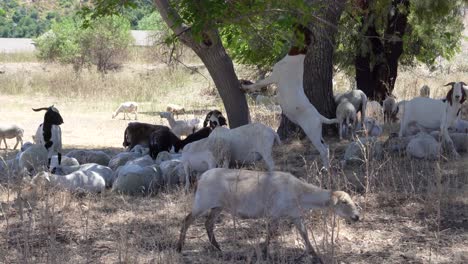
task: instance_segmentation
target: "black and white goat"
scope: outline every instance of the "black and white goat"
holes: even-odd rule
[[[207,114],[205,119],[203,123],[203,127],[208,127],[208,126],[212,129],[213,129],[218,126],[223,126],[227,125],[226,119],[219,110],[212,110]]]
[[[62,141],[62,137],[60,125],[64,123],[62,117],[59,112],[57,108],[53,106],[35,109],[31,109],[36,112],[44,110],[46,111],[43,123],[39,125],[34,138],[35,143],[45,146],[48,152],[48,166],[50,166],[51,158],[55,153],[58,157],[58,162],[59,166],[61,163]]]

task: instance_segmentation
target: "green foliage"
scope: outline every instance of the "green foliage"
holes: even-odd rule
[[[153,12],[148,15],[144,16],[138,23],[138,29],[141,30],[151,30],[160,31],[167,30],[167,27],[165,23],[158,12]]]
[[[77,17],[73,18],[69,18],[53,25],[52,29],[35,40],[36,41],[40,59],[48,61],[56,61],[62,63],[71,63],[78,70],[87,65],[96,65],[99,71],[104,72],[119,66],[127,51],[127,47],[131,44],[132,38],[130,32],[130,24],[128,20],[119,16],[112,16],[98,18],[90,27],[83,27],[83,20]]]

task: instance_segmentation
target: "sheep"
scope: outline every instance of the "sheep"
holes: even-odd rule
[[[406,148],[406,152],[408,156],[420,159],[426,159],[433,160],[438,158],[440,154],[441,148],[441,144],[434,139],[435,138],[426,133],[420,131],[415,137],[411,139]]]
[[[453,142],[455,149],[459,152],[467,152],[468,150],[468,135],[467,133],[463,133],[455,132],[453,133],[449,133],[449,135]],[[440,138],[440,131],[434,131],[429,134],[432,136],[437,140],[441,139]]]
[[[34,109],[31,110],[38,112],[39,111],[45,110],[46,112],[44,116],[44,123],[40,124],[36,132],[35,137],[35,143],[38,144],[44,145],[48,152],[48,166],[50,166],[51,157],[56,154],[58,157],[58,164],[61,165],[62,139],[61,130],[60,125],[63,124],[63,119],[59,112],[57,108],[53,106]]]
[[[161,112],[160,115],[161,118],[166,118],[168,121],[172,131],[175,135],[179,137],[183,136],[187,136],[197,131],[201,122],[199,119],[194,119],[186,121],[184,120],[175,120],[172,113],[170,112]]]
[[[155,161],[148,155],[144,155],[146,156],[139,157],[135,159],[127,161],[128,162],[124,165],[137,165],[143,167],[150,166],[155,164]]]
[[[192,134],[188,136],[184,139],[175,144],[177,150],[182,150],[187,144],[206,138],[211,134],[212,130],[211,126],[206,126],[208,127],[204,127]]]
[[[28,148],[20,154],[18,161],[18,165],[20,172],[29,172],[27,173],[39,172],[45,169],[45,167],[49,165],[48,160],[51,161],[48,157],[48,152],[44,145],[40,144],[34,144]]]
[[[264,218],[268,219],[266,240],[262,249],[266,254],[271,236],[275,231],[281,218],[288,218],[292,220],[303,240],[307,251],[318,259],[318,257],[309,240],[308,233],[303,221],[304,210],[331,208],[338,215],[348,220],[358,221],[360,215],[356,205],[347,192],[326,190],[300,180],[289,173],[277,171],[270,173],[255,171],[217,168],[208,171],[201,175],[198,183],[191,211],[183,220],[179,238],[176,249],[180,253],[185,241],[186,232],[195,219],[209,211],[205,226],[210,243],[217,249],[221,251],[220,246],[216,240],[213,230],[217,218],[223,210],[230,213],[235,217],[250,218]]]
[[[360,112],[361,116],[360,121],[362,127],[364,121],[366,118],[367,104],[368,100],[367,97],[363,91],[359,90],[352,90],[335,96],[335,100],[336,104],[340,104],[343,100],[346,100],[350,102],[355,107],[356,111],[357,112],[355,113]]]
[[[84,190],[85,191],[99,193],[105,190],[105,180],[100,176],[94,173],[86,173],[82,171],[76,171],[67,175],[61,176],[57,175],[47,172],[39,172],[32,180],[32,184],[37,185],[43,183],[47,181],[56,186],[58,186],[66,189],[72,191]]]
[[[343,130],[345,130],[345,136],[348,136],[348,132],[352,133],[351,134],[351,138],[354,138],[354,134],[356,127],[357,120],[356,119],[356,111],[353,105],[349,101],[343,100],[337,107],[336,111],[336,115],[339,122],[339,137],[340,141],[342,140],[343,136]]]
[[[231,158],[230,141],[222,137],[209,137],[195,142],[193,142],[185,146],[182,152],[181,161],[183,165],[185,173],[185,190],[188,191],[190,184],[190,172],[195,171],[202,173],[210,169],[217,167],[229,168]]]
[[[109,162],[108,167],[109,167],[113,170],[115,170],[119,167],[125,165],[129,160],[133,160],[142,156],[140,153],[134,152],[121,152],[113,157]]]
[[[374,119],[379,121],[383,121],[384,117],[383,116],[383,109],[381,105],[376,101],[373,101],[371,100],[367,102],[366,111],[365,117],[363,120],[365,121],[366,119],[365,118],[374,118]]]
[[[134,114],[134,119],[137,120],[138,108],[138,104],[135,102],[125,102],[121,104],[120,105],[113,114],[112,117],[113,120],[119,113],[123,113],[124,117],[124,121],[125,120],[127,115],[129,120],[130,119],[129,114],[132,113]]]
[[[459,118],[457,118],[456,122],[455,120],[455,125],[452,126],[451,129],[452,130],[455,132],[462,133],[468,133],[468,122],[467,120],[463,120]]]
[[[73,150],[64,155],[71,158],[75,158],[80,164],[92,163],[96,163],[104,166],[108,166],[110,159],[111,159],[109,155],[102,151],[98,150]]]
[[[136,165],[125,165],[118,170],[117,177],[112,187],[113,192],[125,193],[133,195],[137,194],[152,193],[156,191],[159,187],[163,185],[162,178],[160,171],[156,167],[152,166],[143,167]]]
[[[7,142],[6,144],[6,139],[16,138],[16,143],[13,149],[16,149],[19,143],[21,143],[21,147],[23,146],[23,142],[22,137],[23,139],[24,130],[18,126],[13,124],[8,124],[10,125],[0,125],[0,145],[1,147],[2,139],[5,145],[5,149],[8,149]]]
[[[124,132],[124,139],[123,146],[130,150],[134,148],[138,144],[148,148],[149,144],[150,135],[155,131],[170,131],[169,127],[165,126],[148,124],[146,123],[134,122],[130,122],[127,126]]]
[[[284,115],[291,121],[301,127],[315,148],[319,151],[324,170],[329,168],[329,151],[328,147],[324,142],[322,136],[322,124],[331,124],[338,123],[338,119],[329,119],[321,115],[311,103],[304,93],[303,82],[304,65],[305,53],[296,53],[295,48],[291,48],[290,53],[274,65],[273,70],[270,76],[264,79],[260,80],[253,84],[247,84],[241,83],[241,89],[245,91],[254,91],[268,84],[277,83],[278,85],[277,91],[280,105]]]
[[[28,141],[24,143],[21,147],[21,152],[24,152],[25,150],[33,145],[33,143],[32,143]]]
[[[180,151],[179,150],[180,142],[181,140],[173,133],[169,130],[156,130],[151,133],[149,137],[149,146],[150,154],[151,158],[156,159],[158,155],[161,151],[170,151],[173,146],[176,152]]]
[[[385,123],[392,123],[396,122],[397,106],[396,99],[392,96],[387,96],[385,100],[383,102],[384,122]]]
[[[366,132],[368,136],[376,137],[380,137],[381,136],[383,132],[383,128],[378,122],[378,121],[373,118],[366,118],[365,122],[364,120],[365,128],[365,132]],[[358,126],[358,130],[362,130],[362,126]]]
[[[420,89],[420,97],[424,97],[429,98],[430,96],[430,87],[426,85],[423,85]]]
[[[209,112],[208,112],[203,123],[203,127],[209,127],[212,129],[213,129],[218,126],[227,126],[226,118],[225,118],[219,110],[213,110]]]
[[[163,181],[165,186],[170,187],[178,184],[184,182],[185,174],[184,167],[181,161],[179,160],[167,160],[160,163],[159,168],[160,168],[163,179]]]
[[[62,161],[60,166],[75,166],[80,165],[80,164],[76,158],[64,156],[63,158],[62,156]],[[58,157],[59,156],[55,155],[53,156],[52,156],[51,160],[50,169],[55,168],[59,166],[58,163]]]
[[[169,112],[176,114],[177,115],[186,113],[185,112],[185,108],[179,105],[175,104],[168,104],[166,108],[166,111]]]
[[[259,123],[252,123],[232,129],[230,129],[223,127],[218,127],[213,130],[209,137],[210,138],[218,137],[226,139],[230,143],[231,157],[231,162],[237,162],[241,164],[254,162],[262,158],[266,164],[268,171],[273,171],[275,167],[274,161],[272,157],[272,149],[275,142],[279,145],[281,141],[277,133],[269,127]]]
[[[415,136],[398,137],[398,133],[392,133],[386,141],[384,142],[383,147],[385,151],[390,152],[397,152],[401,154],[406,151],[406,148],[409,143]]]
[[[463,87],[464,83],[462,82],[452,82],[445,85],[446,86],[451,86],[451,88],[447,94],[446,99],[440,100],[422,97],[418,97],[411,100],[406,103],[400,127],[399,136],[402,137],[407,134],[407,126],[412,122],[416,122],[421,127],[423,127],[429,130],[435,130],[439,129],[444,140],[452,150],[451,151],[455,158],[459,158],[459,156],[448,133],[448,128],[454,124],[462,105],[466,99],[466,92]]]
[[[64,166],[63,164],[59,167],[57,169],[55,174],[58,175],[67,175],[72,173],[76,171],[80,171],[86,174],[87,175],[98,175],[104,179],[106,188],[107,187],[111,187],[113,183],[114,179],[113,175],[114,175],[113,171],[109,167],[101,165],[94,163],[90,163],[86,164],[78,165]]]
[[[341,165],[344,166],[351,162],[352,163],[364,163],[366,159],[370,159],[370,158],[374,159],[379,160],[383,158],[383,144],[374,137],[367,137],[363,138],[359,138],[355,141],[350,143],[346,148],[343,158],[341,161]]]
[[[138,144],[139,145],[136,145],[131,149],[128,151],[138,153],[142,155],[143,156],[149,154],[149,148]]]

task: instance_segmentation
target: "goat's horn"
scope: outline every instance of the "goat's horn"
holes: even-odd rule
[[[451,85],[455,84],[455,82],[451,82],[444,85],[445,86],[453,86]]]
[[[467,86],[468,85],[464,82],[460,82],[463,86]]]
[[[46,107],[42,107],[44,108],[39,108],[35,109],[33,107],[32,110],[37,112],[43,110],[48,110],[48,108]]]

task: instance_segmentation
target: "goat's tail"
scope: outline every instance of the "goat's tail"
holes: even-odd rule
[[[321,115],[320,114],[321,121],[322,123],[327,124],[335,124],[339,123],[339,120],[337,118],[329,119]]]

